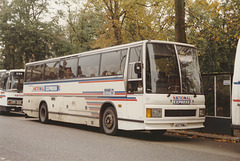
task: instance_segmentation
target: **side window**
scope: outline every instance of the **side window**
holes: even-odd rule
[[[6,72],[0,72],[0,89],[5,89],[4,85],[4,81],[6,77]]]
[[[62,59],[60,63],[60,71],[59,75],[60,79],[68,79],[73,78],[77,76],[77,57],[75,58]]]
[[[43,74],[44,64],[40,64],[42,65],[36,65],[32,67],[32,74],[31,81],[41,81],[42,79]]]
[[[142,48],[141,46],[139,47],[135,47],[130,49],[129,59],[128,70],[128,79],[140,79],[142,77],[141,74],[142,73],[137,73],[136,70],[136,64],[138,63],[142,63]]]
[[[44,80],[53,80],[58,78],[59,66],[59,62],[57,61],[55,62],[46,63],[45,68],[44,76]]]
[[[107,53],[102,54],[101,63],[101,70],[100,72],[101,76],[112,75],[119,75],[124,73],[124,69],[126,60],[127,49],[125,50],[115,51]]]
[[[30,67],[26,67],[25,72],[25,82],[30,82],[31,80],[31,76],[32,66],[28,66]]]
[[[142,46],[138,46],[140,47],[136,47],[130,48],[129,58],[128,67],[128,80],[127,89],[128,93],[142,93],[143,89],[142,91]]]
[[[92,77],[99,76],[99,68],[100,58],[100,54],[96,54],[98,55],[93,55],[82,57],[79,58],[78,71],[78,77]]]

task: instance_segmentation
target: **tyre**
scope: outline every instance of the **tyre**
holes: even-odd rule
[[[107,107],[103,113],[101,120],[102,129],[105,134],[111,135],[115,135],[117,131],[118,128],[117,117],[115,109],[112,107]]]
[[[47,123],[48,121],[48,109],[46,103],[42,103],[40,106],[39,111],[39,121],[42,123]]]

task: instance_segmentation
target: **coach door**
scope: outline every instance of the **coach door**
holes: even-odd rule
[[[143,92],[143,88],[142,69],[142,46],[137,46],[135,47],[131,47],[130,49],[128,61],[127,88],[128,99],[127,104],[127,117],[130,119],[138,120],[144,118],[140,118],[143,116],[143,107],[142,109],[143,103],[142,98]]]

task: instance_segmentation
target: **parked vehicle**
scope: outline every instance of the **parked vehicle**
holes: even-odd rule
[[[232,125],[232,129],[236,129],[240,130],[240,39],[239,39],[236,52],[234,68],[233,80],[232,89]]]
[[[23,89],[24,69],[16,69],[12,70],[0,70],[0,112],[3,113],[8,113],[12,111],[17,112],[22,111],[23,93],[22,95]]]
[[[180,43],[164,41],[147,40],[106,48],[42,61],[27,63],[25,71],[23,110],[28,116],[39,117],[40,122],[45,123],[49,120],[53,120],[83,124],[100,127],[107,134],[114,135],[117,129],[128,130],[149,130],[155,133],[161,133],[168,129],[182,129],[201,128],[205,119],[205,98],[202,92],[202,88],[200,78],[200,72],[196,48],[192,45]]]

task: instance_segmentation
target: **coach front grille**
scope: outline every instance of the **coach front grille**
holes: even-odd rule
[[[196,110],[165,110],[165,117],[183,117],[196,116]]]

